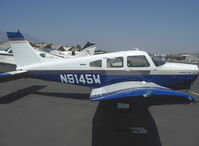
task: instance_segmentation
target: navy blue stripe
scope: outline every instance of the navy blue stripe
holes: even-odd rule
[[[7,37],[11,40],[24,40],[24,36],[19,32],[7,32]]]
[[[103,74],[99,74],[101,83],[99,84],[92,83],[92,84],[76,82],[72,83],[73,84],[82,86],[93,87],[100,87],[120,82],[129,81],[141,81],[152,82],[165,87],[173,87],[177,85],[187,83],[193,81],[196,77],[196,75],[156,75],[115,75]],[[31,77],[54,81],[61,82],[60,75],[59,73],[57,73],[51,74],[53,73],[47,74],[47,71],[45,74],[41,74],[35,73],[37,74],[31,73],[29,71],[28,76],[30,76]],[[89,74],[87,73],[78,73],[76,74],[79,79],[80,74],[81,75]],[[64,74],[67,75],[68,73],[66,73]],[[97,74],[92,74],[94,75],[96,75]],[[70,74],[72,74],[73,73],[69,73]],[[62,74],[64,73],[60,73]],[[90,73],[91,74],[93,73]]]

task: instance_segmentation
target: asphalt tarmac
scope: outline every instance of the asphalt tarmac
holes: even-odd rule
[[[168,105],[145,107],[131,107],[130,111],[124,112],[117,110],[116,106],[117,104],[113,102],[92,102],[88,100],[89,95],[89,91],[87,88],[51,82],[43,81],[35,79],[21,79],[17,80],[6,82],[0,84],[0,146],[64,146],[121,146],[199,146],[199,104],[187,105]],[[199,93],[199,79],[193,84],[191,91]],[[199,102],[199,96],[195,97]]]

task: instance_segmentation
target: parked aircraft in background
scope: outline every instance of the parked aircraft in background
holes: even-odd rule
[[[96,48],[96,44],[95,44],[88,42],[87,42],[85,46],[79,51],[73,50],[69,51],[67,50],[63,51],[62,49],[62,51],[56,50],[49,50],[49,53],[56,56],[64,58],[76,57],[80,57],[85,56],[94,55]]]
[[[66,84],[70,84],[84,86],[92,88],[92,91],[90,96],[90,100],[95,101],[111,100],[145,102],[143,103],[156,104],[185,103],[192,103],[195,101],[194,97],[186,93],[176,91],[173,89],[188,89],[194,80],[197,78],[199,71],[198,67],[195,65],[176,63],[166,63],[160,60],[158,60],[153,56],[144,51],[135,50],[110,53],[90,56],[76,58],[60,59],[52,61],[42,61],[36,52],[23,37],[22,33],[16,32],[18,33],[8,33],[8,38],[14,42],[11,46],[13,51],[17,66],[16,71],[1,74],[1,79],[9,80],[17,77],[29,77],[53,81],[60,82]]]
[[[11,48],[8,48],[4,50],[0,50],[0,63],[12,64],[16,64],[15,63],[12,50]]]
[[[71,50],[73,51],[67,51],[49,50],[48,52],[39,50],[36,49],[36,53],[38,53],[42,60],[45,61],[49,61],[53,59],[67,58],[76,57],[81,57],[85,56],[94,55],[96,47],[96,45],[92,43],[88,42],[87,42],[85,46],[79,51]],[[5,64],[16,65],[15,60],[13,56],[13,52],[11,48],[11,47],[8,46],[8,48],[4,50],[0,50],[0,63]],[[19,30],[17,33],[21,34],[20,33]],[[31,47],[30,43],[29,46]],[[22,33],[21,35],[23,36]]]
[[[15,65],[16,64],[15,61],[13,54],[13,52],[11,48],[8,48],[4,50],[0,50],[0,63],[7,64]],[[60,57],[53,55],[49,53],[37,50],[36,51],[36,52],[41,58],[42,59],[46,61],[48,61],[50,59],[56,59],[60,58]]]

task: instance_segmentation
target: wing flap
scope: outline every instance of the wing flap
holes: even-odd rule
[[[124,82],[122,83],[114,84],[95,89],[93,89],[91,93],[90,100],[94,101],[98,101],[124,99],[140,99],[144,102],[148,102],[152,104],[160,104],[173,102],[174,103],[190,103],[195,102],[195,101],[194,97],[188,94],[181,92],[180,92],[163,87],[153,83],[141,82]]]

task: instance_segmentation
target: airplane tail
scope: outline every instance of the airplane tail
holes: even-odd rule
[[[42,62],[42,60],[39,55],[38,55],[34,49],[29,43],[26,39],[25,41],[23,34],[18,31],[19,32],[7,32],[8,39],[13,42],[12,43],[11,46],[15,60],[17,67],[21,67],[38,63]]]
[[[86,44],[80,51],[76,56],[80,57],[83,56],[94,55],[96,48],[96,44],[90,43],[91,42],[87,42]]]

